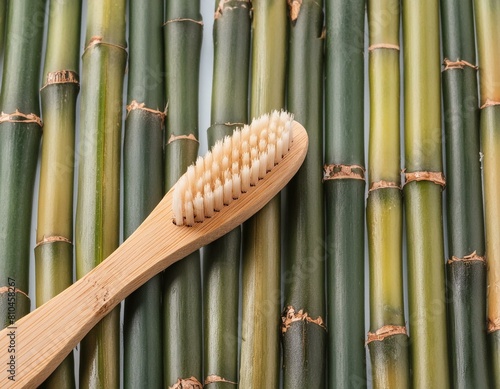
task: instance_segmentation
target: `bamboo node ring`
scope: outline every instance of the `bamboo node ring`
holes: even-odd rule
[[[195,377],[191,376],[192,377],[181,379],[183,378],[179,378],[176,383],[172,386],[169,386],[169,389],[181,389],[185,388],[196,389],[203,389],[203,386]]]
[[[483,256],[478,255],[476,251],[472,252],[472,253],[465,256],[461,258],[454,256],[451,257],[451,259],[448,259],[447,263],[450,264],[457,262],[466,262],[477,261],[481,262],[486,265],[486,258]]]
[[[383,180],[381,180],[372,183],[369,190],[368,189],[368,193],[381,189],[397,189],[401,190],[401,186],[397,183]]]
[[[35,248],[48,243],[62,242],[67,243],[71,245],[73,245],[73,242],[69,239],[65,237],[61,236],[44,236],[35,246]]]
[[[297,312],[293,306],[288,306],[283,310],[281,320],[282,318],[281,330],[282,334],[286,333],[293,323],[302,321],[317,325],[326,331],[326,326],[321,316],[319,316],[315,319],[309,316],[309,314],[302,309]]]
[[[161,119],[161,123],[163,124],[166,116],[166,107],[164,112],[158,110],[152,109],[145,106],[145,103],[139,103],[135,100],[133,100],[130,104],[126,106],[127,116],[131,111],[136,110],[140,110],[146,112],[148,112],[154,115],[158,115]]]
[[[21,290],[16,287],[8,286],[4,286],[0,287],[0,295],[3,294],[13,293],[12,292],[12,288],[14,291],[14,293],[18,293],[23,295],[30,300],[31,300],[28,294],[25,292]]]
[[[333,180],[340,179],[353,179],[365,181],[365,170],[363,166],[357,165],[329,164],[331,165],[324,165],[323,171],[324,171],[323,177],[323,181]]]
[[[446,185],[446,181],[443,173],[441,172],[417,171],[419,172],[407,172],[403,171],[405,175],[405,185],[411,182],[416,181],[429,181],[441,186],[444,189]]]
[[[445,58],[443,62],[443,72],[452,69],[464,69],[465,67],[469,67],[475,70],[478,70],[478,66],[470,63],[470,62],[463,60],[457,59],[456,61],[452,61],[446,58]]]
[[[373,332],[368,332],[367,339],[365,345],[367,345],[372,342],[377,341],[382,341],[388,337],[398,335],[407,335],[407,331],[405,326],[386,325]]]
[[[217,383],[220,382],[235,385],[237,385],[237,383],[226,379],[220,376],[213,374],[208,376],[207,376],[204,381],[204,384],[205,386],[213,383]]]
[[[33,123],[37,124],[41,127],[43,127],[43,123],[40,117],[32,113],[27,114],[23,113],[16,109],[15,113],[8,113],[0,112],[0,124],[5,122],[16,123]]]

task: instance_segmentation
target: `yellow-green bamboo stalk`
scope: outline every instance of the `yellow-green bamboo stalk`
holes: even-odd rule
[[[169,190],[197,157],[198,149],[198,88],[200,59],[203,24],[200,12],[200,1],[170,0],[165,2],[164,42],[165,51],[166,97],[168,112],[166,120],[165,175],[165,189]],[[201,388],[203,380],[202,375],[202,308],[200,255],[198,251],[171,266],[164,274],[163,313],[164,387],[184,388]]]
[[[403,0],[404,73],[405,121],[405,170],[406,182],[404,188],[408,265],[409,311],[409,319],[411,342],[411,353],[412,385],[415,389],[424,388],[448,388],[450,384],[447,345],[446,314],[445,299],[444,250],[442,216],[442,192],[444,181],[442,164],[440,62],[439,3],[433,0]]]
[[[38,208],[37,245],[35,249],[37,298],[36,302],[37,308],[69,286],[73,280],[73,200],[76,103],[79,87],[79,65],[81,10],[82,3],[78,0],[51,0],[49,4],[49,23],[43,82],[41,93],[44,122]],[[71,388],[75,386],[73,356],[69,355],[44,384],[44,388]]]
[[[94,268],[116,249],[119,243],[119,202],[123,80],[127,56],[125,36],[125,0],[88,0],[87,22],[82,74],[79,156],[79,174],[75,232],[76,264],[76,276],[80,278]],[[80,387],[115,389],[120,387],[119,367],[120,310],[119,305],[95,327],[89,333],[80,344]]]
[[[370,264],[370,330],[367,341],[371,356],[373,388],[399,389],[409,388],[410,382],[408,339],[405,325],[403,287],[402,235],[403,207],[400,174],[400,86],[399,67],[400,47],[399,38],[400,8],[399,1],[389,0],[369,0],[368,5],[369,35],[370,39],[369,54],[370,100],[369,183],[369,196],[367,202],[367,223]],[[382,14],[387,16],[381,19]]]
[[[243,318],[239,384],[241,388],[279,388],[280,347],[279,342],[280,303],[280,254],[280,197],[277,196],[243,226],[242,312]],[[287,17],[286,2],[282,0],[253,0],[253,39],[251,101],[250,117],[256,117],[284,106]]]
[[[486,248],[486,256],[488,263],[487,283],[488,287],[487,302],[489,361],[493,387],[500,387],[500,201],[500,181],[498,174],[500,163],[500,72],[499,64],[500,52],[500,0],[475,0],[475,8],[480,74],[481,140],[483,159],[483,176],[485,216]]]

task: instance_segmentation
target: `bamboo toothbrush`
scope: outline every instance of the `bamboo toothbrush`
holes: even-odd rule
[[[216,144],[206,156],[197,160],[179,180],[145,221],[119,248],[97,267],[70,287],[25,317],[0,332],[0,360],[3,366],[0,372],[0,388],[35,388],[52,372],[93,326],[122,300],[153,276],[177,261],[228,232],[257,212],[282,189],[298,170],[307,153],[308,139],[305,129],[284,112],[273,112],[258,119]],[[15,296],[15,286],[11,291]]]

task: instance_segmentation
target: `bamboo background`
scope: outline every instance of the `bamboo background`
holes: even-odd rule
[[[208,142],[206,130],[212,125],[210,115],[212,94],[211,91],[213,72],[213,45],[212,36],[214,5],[212,1],[204,0],[201,3],[201,13],[204,24],[203,31],[203,39],[201,51],[200,83],[199,94],[199,137],[200,145],[199,154],[203,154],[206,151]],[[31,264],[29,289],[31,294],[34,294],[35,288],[33,248],[36,240],[36,202],[38,198],[39,177],[37,172],[35,187],[34,199],[35,203],[32,215],[33,219],[32,222],[30,244],[30,264]],[[368,110],[369,102],[368,78],[367,74],[368,66],[368,40],[365,34],[365,91],[364,95],[365,115],[364,129],[365,137],[365,156],[367,158],[369,130]],[[365,321],[364,326],[367,332],[369,328],[368,301],[368,288],[366,285],[365,292]],[[367,375],[367,386],[371,388],[371,371],[368,351],[366,351]],[[368,267],[368,252],[366,242],[365,245],[365,283],[367,283],[369,278]],[[123,101],[125,106],[127,101],[125,93],[126,91],[127,80],[125,80],[124,87],[125,91]],[[447,258],[447,250],[445,246],[445,255],[443,259],[443,267],[444,265],[444,258]],[[84,5],[83,20],[86,18],[86,10]],[[81,53],[83,50],[83,37],[80,46]],[[406,266],[403,272],[406,281]],[[406,251],[403,251],[403,257],[406,258]],[[36,305],[32,300],[32,309]],[[405,290],[405,301],[407,302],[407,296]],[[366,35],[368,30],[366,25],[365,27]],[[402,143],[405,138],[402,136]],[[404,309],[407,310],[407,303]],[[76,139],[79,137],[77,132]],[[405,316],[408,317],[408,311]]]

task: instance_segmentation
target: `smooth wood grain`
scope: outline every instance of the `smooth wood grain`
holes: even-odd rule
[[[3,367],[0,371],[0,388],[35,388],[48,376],[94,325],[126,297],[149,279],[175,262],[230,231],[258,211],[281,190],[299,169],[307,153],[308,139],[305,129],[295,121],[293,126],[294,138],[290,151],[278,165],[246,193],[219,212],[213,217],[191,227],[175,226],[172,221],[172,188],[146,220],[119,248],[97,267],[66,290],[8,328],[0,332],[0,361]],[[7,363],[11,355],[8,351],[11,331],[15,331],[15,350],[16,370],[15,381],[8,380]]]

